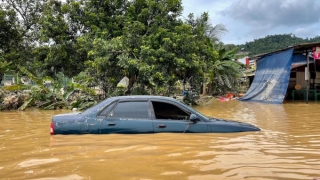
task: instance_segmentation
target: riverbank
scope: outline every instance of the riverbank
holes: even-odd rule
[[[1,101],[0,106],[0,110],[18,110],[18,108],[29,98],[30,94],[23,91],[9,91],[1,89],[0,90],[0,97]],[[195,103],[200,105],[203,104],[210,102],[210,100],[214,99],[216,97],[210,96],[206,96],[200,95],[200,96],[196,98]],[[175,98],[181,101],[183,101],[183,96],[177,96],[173,98]]]
[[[0,104],[0,110],[17,110],[24,102],[24,101],[30,96],[22,91],[8,91],[1,89],[0,90],[0,98],[2,102]]]

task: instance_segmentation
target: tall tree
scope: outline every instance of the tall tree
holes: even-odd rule
[[[83,14],[82,18],[75,18],[80,16],[72,16],[76,19],[81,23],[86,30],[84,35],[78,38],[77,37],[78,46],[83,52],[87,52],[88,56],[85,64],[86,68],[86,72],[91,79],[91,83],[101,86],[104,91],[108,93],[114,88],[123,75],[123,71],[117,64],[118,60],[118,56],[125,52],[121,44],[126,10],[130,1],[122,0],[111,1],[107,0],[103,0],[99,1],[79,1],[81,7],[83,6],[82,10],[76,11]]]
[[[2,4],[1,9],[7,12],[7,20],[11,21],[12,33],[14,34],[14,38],[9,41],[10,43],[15,42],[15,45],[11,44],[10,46],[11,50],[10,52],[5,52],[3,57],[6,61],[10,62],[15,65],[19,64],[26,66],[33,66],[35,59],[33,52],[34,47],[38,44],[38,22],[42,12],[42,7],[43,1],[31,0],[2,0]],[[12,70],[18,70],[16,66],[12,66]]]
[[[112,17],[119,23],[113,24],[113,29],[118,28],[123,34],[114,38],[115,33],[104,32],[104,38],[95,38],[94,45],[101,44],[105,44],[104,47],[108,47],[108,50],[99,46],[93,48],[89,53],[93,59],[87,64],[97,68],[96,64],[101,64],[97,67],[113,67],[111,68],[103,68],[103,71],[96,69],[99,73],[97,79],[101,79],[105,82],[116,74],[121,77],[125,75],[129,77],[131,90],[134,84],[139,85],[143,89],[146,85],[154,90],[155,86],[160,87],[164,87],[174,76],[171,69],[176,69],[174,63],[175,54],[167,50],[165,46],[174,36],[176,26],[183,24],[177,18],[182,12],[181,1],[177,0],[164,0],[160,1],[150,0],[137,0],[133,1],[127,1],[126,13],[122,12],[124,6],[115,6],[118,8]],[[118,81],[110,81],[111,84]],[[112,24],[112,20],[109,24]]]
[[[193,73],[197,73],[200,67],[199,63],[200,55],[196,52],[198,48],[197,43],[198,39],[193,32],[192,26],[185,23],[180,19],[182,12],[182,6],[181,1],[177,0],[169,1],[170,0],[156,1],[149,0],[151,1],[133,1],[132,5],[128,10],[128,20],[125,30],[125,43],[130,51],[129,56],[132,60],[130,61],[137,70],[138,74],[135,74],[138,84],[146,85],[153,90],[153,92],[166,94],[170,92],[175,83],[179,79],[185,79]]]
[[[214,94],[219,94],[224,93],[228,91],[236,91],[237,86],[238,88],[238,83],[241,76],[241,70],[242,66],[237,62],[235,61],[234,57],[237,51],[238,51],[237,48],[236,48],[232,50],[228,51],[223,47],[219,49],[212,64],[210,64],[208,73],[208,77],[210,84],[209,88],[209,92],[210,92]]]
[[[70,77],[76,75],[84,69],[84,62],[87,58],[87,51],[82,49],[78,42],[78,39],[85,34],[86,29],[84,25],[84,5],[77,1],[67,1],[66,3],[56,0],[50,0],[43,5],[43,15],[39,22],[39,27],[41,27],[40,36],[40,46],[36,49],[43,68],[47,70],[46,75],[52,75],[60,71]]]
[[[205,12],[199,17],[195,18],[191,12],[186,20],[187,23],[192,26],[193,33],[197,40],[196,43],[196,49],[194,49],[200,58],[198,62],[200,63],[201,71],[201,75],[198,75],[198,82],[202,82],[203,86],[202,87],[202,91],[205,96],[207,89],[207,85],[210,81],[209,75],[211,71],[212,65],[217,61],[219,46],[218,48],[217,44],[221,44],[220,39],[221,35],[227,31],[225,27],[221,24],[216,25],[214,26],[210,23],[209,18],[209,14]],[[197,84],[196,87],[201,87],[200,84]]]
[[[15,12],[18,16],[21,29],[22,36],[23,36],[26,43],[30,43],[34,44],[37,39],[38,24],[40,17],[42,13],[42,7],[45,0],[2,0],[6,5],[6,9],[9,9]]]
[[[17,20],[15,12],[11,10],[5,10],[4,7],[0,6],[0,59],[0,83],[1,81],[5,71],[7,71],[10,67],[10,65],[13,65],[12,61],[14,61],[16,57],[18,57],[20,43],[22,42],[22,37],[19,31],[19,27],[17,24]]]

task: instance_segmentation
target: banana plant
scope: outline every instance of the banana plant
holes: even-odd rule
[[[31,80],[36,84],[32,85],[19,85],[14,88],[22,88],[22,86],[25,90],[28,86],[31,91],[29,98],[25,101],[23,105],[19,107],[19,110],[24,110],[28,107],[35,104],[40,108],[47,110],[50,110],[64,107],[73,108],[83,109],[91,106],[97,102],[93,98],[89,98],[85,96],[79,96],[75,101],[79,103],[71,102],[70,104],[69,100],[70,96],[76,91],[80,90],[90,95],[95,95],[95,91],[89,88],[84,86],[77,83],[72,82],[68,78],[67,82],[61,76],[58,76],[56,80],[50,77],[45,77],[43,78],[37,77],[25,68],[18,65],[19,70],[24,74],[26,74],[29,78]],[[51,85],[44,84],[45,80],[51,82]]]

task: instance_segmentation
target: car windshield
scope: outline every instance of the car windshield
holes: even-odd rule
[[[216,121],[218,119],[210,116],[207,116],[208,120],[212,121]]]
[[[211,119],[207,116],[205,115],[203,115],[203,114],[199,112],[194,109],[193,110],[197,113],[195,114],[207,120]]]
[[[191,111],[195,113],[193,114],[197,114],[195,115],[199,116],[204,119],[209,120],[209,117],[204,115],[193,108],[183,103],[181,103],[182,105],[188,109],[189,109],[193,110]]]

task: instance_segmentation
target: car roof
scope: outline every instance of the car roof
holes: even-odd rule
[[[128,96],[118,96],[113,98],[124,99],[136,99],[134,98],[143,99],[152,99],[167,100],[177,100],[175,99],[170,97],[162,96],[146,95],[132,95]]]
[[[178,102],[179,104],[182,102],[176,99],[171,97],[163,96],[147,95],[131,95],[129,96],[121,96],[111,97],[113,98],[121,100],[132,99],[145,99],[160,100],[167,100],[175,102]]]
[[[129,96],[118,96],[106,98],[106,99],[102,101],[90,108],[84,111],[82,114],[87,114],[93,112],[91,111],[96,111],[101,108],[105,106],[105,104],[109,102],[109,103],[118,100],[136,99],[138,100],[145,99],[162,100],[167,100],[171,101],[176,102],[183,105],[181,102],[173,98],[164,96],[160,96],[146,95],[131,95]]]

